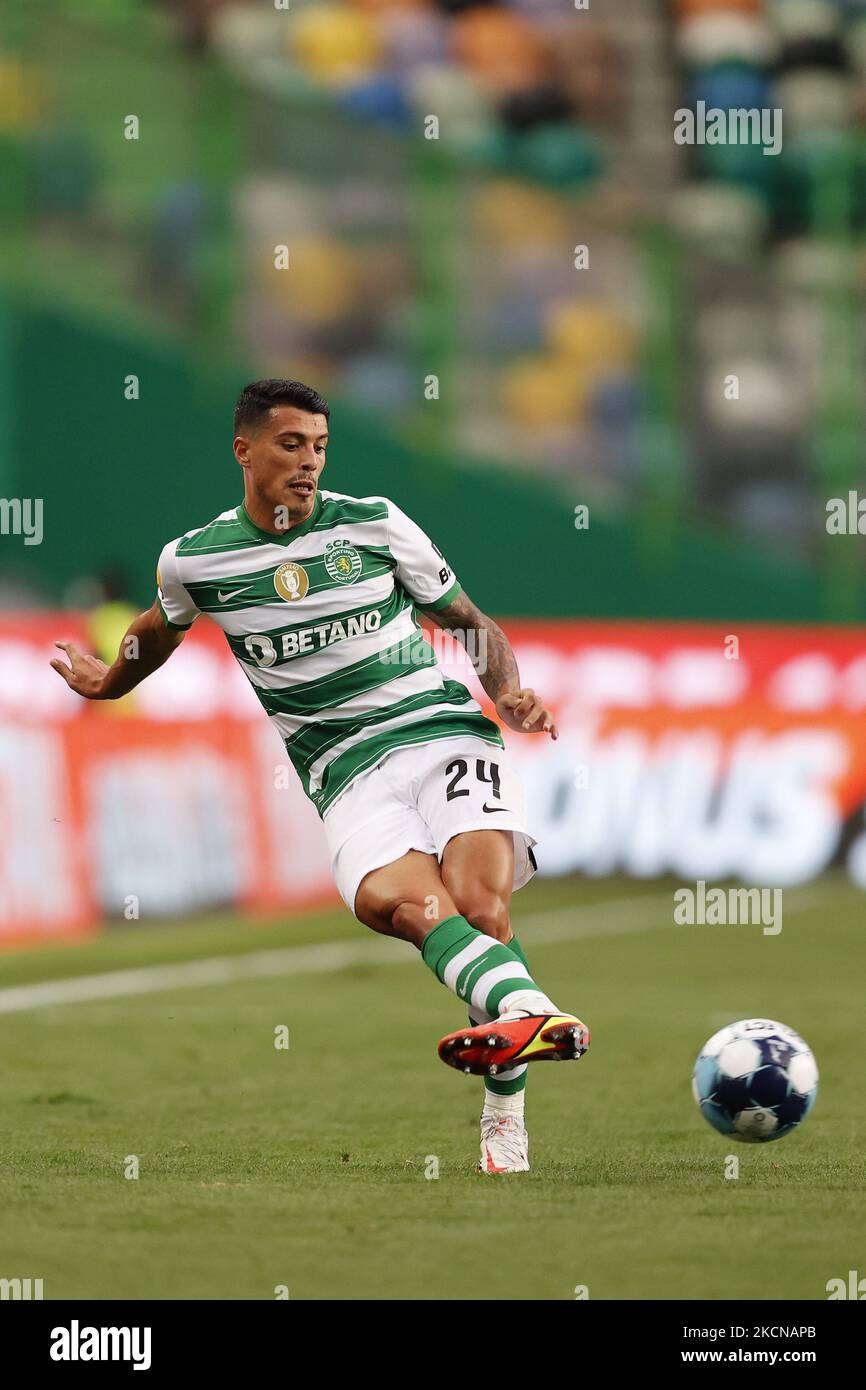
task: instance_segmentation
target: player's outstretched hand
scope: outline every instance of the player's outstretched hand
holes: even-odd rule
[[[70,665],[60,659],[51,659],[50,666],[61,675],[69,687],[84,698],[93,699],[100,698],[104,676],[108,670],[107,665],[97,657],[79,652],[71,643],[57,641],[54,646],[66,652]]]
[[[501,695],[496,703],[497,714],[504,724],[515,731],[533,733],[548,732],[553,740],[558,739],[558,729],[554,722],[551,713],[536,696],[532,688],[523,688],[517,691]]]

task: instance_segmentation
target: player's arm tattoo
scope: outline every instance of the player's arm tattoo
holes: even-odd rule
[[[452,603],[428,614],[432,621],[455,636],[469,653],[483,688],[494,702],[503,694],[520,689],[520,680],[516,660],[510,644],[502,629],[476,606],[465,592],[461,592]],[[469,632],[485,635],[481,641],[468,642],[466,637]]]

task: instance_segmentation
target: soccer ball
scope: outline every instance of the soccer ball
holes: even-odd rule
[[[694,1067],[692,1086],[694,1098],[706,1120],[717,1130],[737,1141],[760,1142],[778,1139],[800,1125],[812,1109],[818,1090],[818,1072],[814,1056],[805,1041],[795,1031],[780,1023],[763,1019],[751,1019],[732,1023],[713,1035],[702,1048]]]

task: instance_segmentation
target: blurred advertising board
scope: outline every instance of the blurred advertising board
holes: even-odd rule
[[[509,736],[509,748],[524,780],[541,873],[625,874],[645,878],[671,873],[685,880],[736,878],[761,887],[805,883],[836,861],[866,887],[866,638],[851,629],[742,627],[733,633],[705,625],[505,621],[526,683],[534,686],[556,712],[561,738]],[[57,635],[91,649],[82,617],[44,613],[0,617],[0,943],[88,932],[105,920],[143,920],[229,906],[263,915],[335,900],[323,832],[244,676],[215,627],[201,619],[166,666],[124,702],[94,705],[73,695],[48,665]],[[433,634],[444,666],[486,702],[464,653],[438,631]]]

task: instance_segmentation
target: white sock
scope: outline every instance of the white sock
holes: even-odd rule
[[[520,1011],[525,1011],[530,1014],[538,1015],[547,1014],[557,1014],[561,1012],[547,996],[538,990],[519,990],[504,996],[500,1003],[499,1019],[519,1015]]]
[[[525,1112],[525,1090],[519,1091],[512,1095],[505,1095],[493,1094],[485,1089],[484,1104],[482,1115],[482,1119],[492,1117],[499,1118],[509,1116],[522,1120]],[[502,1073],[498,1079],[502,1079],[506,1075]]]

